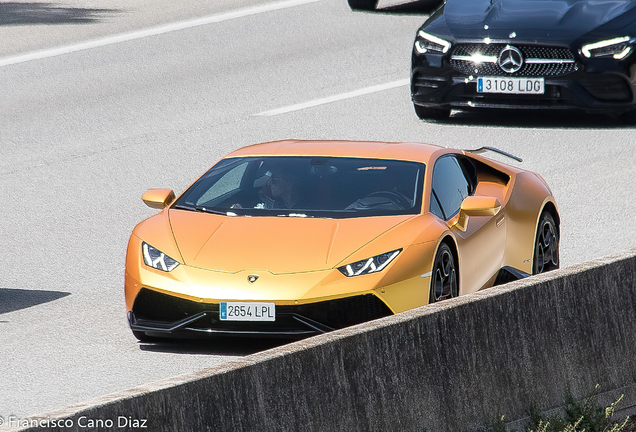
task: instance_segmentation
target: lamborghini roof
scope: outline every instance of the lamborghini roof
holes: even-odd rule
[[[366,141],[319,141],[287,140],[252,145],[236,150],[225,157],[240,157],[269,155],[284,156],[316,156],[347,157],[402,160],[427,163],[433,154],[441,150],[448,150],[443,147],[430,144],[404,142],[400,143]]]

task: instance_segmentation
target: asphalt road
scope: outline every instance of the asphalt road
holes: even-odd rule
[[[69,1],[62,3],[0,2],[0,189],[3,198],[0,213],[0,417],[33,415],[151,381],[219,364],[268,347],[264,343],[138,344],[126,326],[123,293],[124,258],[128,237],[135,224],[154,213],[139,200],[147,188],[170,187],[178,193],[226,153],[244,145],[278,139],[349,139],[426,142],[467,149],[491,144],[524,158],[523,167],[540,172],[552,187],[562,216],[562,266],[567,266],[635,247],[633,188],[636,175],[633,144],[634,128],[611,118],[577,114],[498,112],[454,115],[448,123],[419,122],[411,106],[407,82],[412,39],[422,17],[351,13],[344,0],[319,0],[295,3],[255,0],[216,0],[207,2],[105,1]]]

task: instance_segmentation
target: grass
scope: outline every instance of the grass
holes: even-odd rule
[[[590,395],[578,399],[573,397],[569,390],[565,392],[565,406],[563,415],[547,416],[535,408],[531,408],[530,422],[524,432],[636,432],[636,421],[629,418],[614,419],[616,408],[623,396],[606,408],[598,404],[597,398],[599,387],[598,384]],[[487,429],[488,432],[506,432],[504,417],[502,416]]]

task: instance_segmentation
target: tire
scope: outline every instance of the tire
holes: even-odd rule
[[[349,5],[352,10],[376,10],[378,2],[378,0],[348,0]]]
[[[448,244],[442,243],[437,251],[434,262],[433,269],[431,276],[431,282],[429,294],[429,304],[441,301],[450,298],[457,297],[459,292],[457,280],[457,267],[455,262],[455,258]]]
[[[415,104],[414,103],[414,108],[415,112],[419,119],[424,120],[444,120],[449,118],[451,111],[450,109],[438,108],[433,108],[425,107]]]
[[[553,217],[549,212],[544,211],[541,216],[537,228],[537,232],[535,242],[533,260],[533,274],[538,274],[559,268],[559,230]]]
[[[133,330],[132,332],[135,337],[140,342],[155,342],[159,340],[158,338],[146,335],[146,332],[136,331]]]
[[[622,122],[629,125],[633,125],[636,124],[636,110],[632,110],[627,112],[626,112],[621,115],[620,118]]]

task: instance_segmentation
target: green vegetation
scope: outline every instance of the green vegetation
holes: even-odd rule
[[[593,392],[588,396],[578,399],[573,397],[569,390],[565,392],[565,406],[563,415],[547,416],[535,408],[531,408],[531,417],[529,425],[525,428],[525,432],[636,432],[636,422],[630,421],[629,417],[617,421],[613,419],[616,408],[623,396],[607,407],[601,407],[598,403],[597,398],[599,387],[598,384]],[[506,432],[504,417],[500,416],[486,431],[491,432]]]

